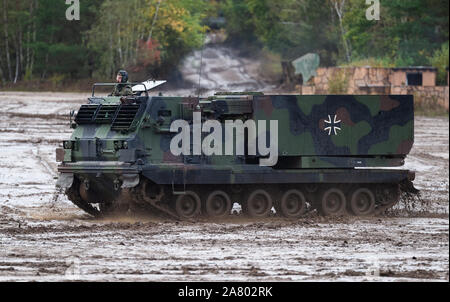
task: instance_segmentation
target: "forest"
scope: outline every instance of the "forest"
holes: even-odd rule
[[[164,77],[174,72],[182,59],[191,51],[202,47],[206,35],[212,31],[220,31],[226,38],[224,42],[239,49],[243,55],[251,56],[260,51],[279,61],[292,60],[310,52],[320,54],[321,66],[356,66],[367,65],[380,67],[421,66],[434,66],[438,68],[438,83],[445,83],[449,57],[449,0],[380,0],[379,20],[368,20],[365,15],[369,5],[363,0],[181,0],[80,0],[80,20],[67,20],[66,12],[70,5],[64,0],[0,0],[0,85],[9,86],[29,81],[61,81],[97,78],[112,78],[119,68],[126,68],[133,73]]]

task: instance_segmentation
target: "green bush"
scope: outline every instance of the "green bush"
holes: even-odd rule
[[[437,84],[440,85],[447,85],[447,71],[446,69],[449,65],[449,42],[447,41],[446,43],[442,44],[441,48],[436,50],[433,55],[430,59],[430,64],[438,69],[437,78]]]
[[[283,70],[282,71],[281,57],[280,55],[265,49],[261,52],[260,59],[261,65],[260,63],[259,71],[260,75],[268,81],[273,82],[277,82],[281,79]]]
[[[390,58],[386,57],[370,57],[368,58],[355,58],[349,63],[341,62],[343,63],[338,65],[344,67],[364,67],[369,66],[375,68],[390,68],[395,67],[394,63]]]
[[[329,86],[328,93],[331,94],[346,94],[348,89],[349,81],[348,76],[345,69],[339,69],[334,72],[332,76],[329,80]]]

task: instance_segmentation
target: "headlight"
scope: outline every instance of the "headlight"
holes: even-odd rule
[[[119,150],[122,149],[123,145],[123,142],[121,141],[114,141],[114,146],[115,150]]]
[[[124,149],[128,149],[128,142],[124,141],[114,141],[114,148],[117,150]]]
[[[73,142],[71,141],[64,141],[63,145],[64,147],[64,149],[73,149]]]

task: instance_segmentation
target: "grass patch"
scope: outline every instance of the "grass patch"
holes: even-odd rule
[[[342,94],[346,94],[348,89],[349,83],[348,75],[345,69],[338,69],[340,70],[335,70],[332,75],[331,79],[329,79],[329,86],[328,93],[331,94],[337,95]]]

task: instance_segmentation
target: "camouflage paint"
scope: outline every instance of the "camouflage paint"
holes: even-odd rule
[[[143,175],[159,184],[266,183],[364,182],[382,183],[399,182],[407,178],[409,171],[397,170],[353,169],[353,168],[401,166],[414,141],[414,113],[412,96],[361,96],[335,95],[313,96],[245,94],[222,95],[203,99],[176,97],[133,97],[130,105],[121,105],[119,98],[110,97],[90,99],[92,115],[80,115],[71,139],[73,147],[64,149],[64,162],[58,167],[61,173],[75,174],[81,178],[97,182],[104,175],[110,181],[124,181],[123,175]],[[170,151],[170,142],[175,134],[170,132],[170,125],[174,120],[184,119],[192,125],[192,112],[200,110],[204,119],[215,119],[222,123],[226,120],[277,120],[279,131],[279,165],[275,167],[259,167],[259,156],[206,156],[202,155],[174,156]],[[329,117],[339,121],[339,131],[329,133],[325,130]],[[99,116],[103,106],[116,106],[112,117]],[[120,117],[126,122],[118,126],[117,121]]]

